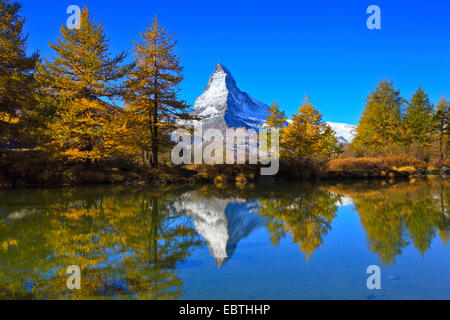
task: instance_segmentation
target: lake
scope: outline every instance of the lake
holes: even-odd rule
[[[395,182],[391,181],[335,182],[318,183],[308,182],[291,183],[267,181],[248,186],[194,186],[172,187],[129,186],[10,190],[0,191],[0,299],[450,299],[450,227],[449,210],[450,180],[437,177],[429,177],[424,180]],[[78,266],[81,272],[81,290],[68,290],[68,266]],[[366,272],[369,266],[379,266],[381,289],[369,289],[366,282],[372,274]]]

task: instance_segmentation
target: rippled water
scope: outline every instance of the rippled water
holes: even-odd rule
[[[449,198],[450,180],[436,179],[395,183],[382,182],[340,183],[262,183],[244,188],[230,187],[180,187],[162,188],[140,187],[90,187],[73,189],[9,190],[0,192],[0,299],[89,299],[94,298],[137,299],[450,299]],[[367,289],[367,268],[370,264],[381,267],[381,290]],[[73,264],[81,268],[81,290],[67,289],[67,268]]]

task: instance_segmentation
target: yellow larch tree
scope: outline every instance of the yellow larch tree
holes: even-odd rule
[[[26,56],[26,44],[27,36],[23,34],[23,27],[26,19],[19,15],[21,8],[21,4],[7,0],[0,0],[0,143],[4,143],[8,140],[16,139],[21,131],[20,117],[31,108],[35,104],[34,97],[35,83],[33,80],[33,73],[35,65],[38,59],[38,54],[36,53],[31,56]]]
[[[135,66],[128,78],[125,99],[128,108],[134,120],[129,123],[128,127],[146,135],[137,139],[145,144],[139,144],[139,148],[145,148],[145,154],[149,153],[149,162],[154,167],[159,166],[159,153],[162,146],[167,146],[169,142],[169,135],[172,130],[177,127],[177,121],[191,119],[187,111],[189,107],[185,102],[178,99],[179,85],[183,78],[182,73],[183,69],[180,65],[179,57],[173,52],[177,43],[173,38],[173,34],[168,34],[155,15],[152,25],[146,29],[145,33],[141,33],[142,41],[134,45]]]
[[[282,151],[281,153],[282,157],[294,159],[309,164],[317,164],[326,161],[342,152],[342,146],[340,146],[333,130],[327,124],[322,121],[322,114],[311,105],[308,98],[305,98],[304,104],[299,108],[299,112],[293,115],[292,120],[285,129],[282,138]]]
[[[280,110],[278,103],[275,101],[269,108],[269,115],[266,120],[266,126],[269,128],[274,128],[282,130],[285,127],[287,119],[286,115],[284,111]]]
[[[52,63],[44,59],[44,64],[38,64],[36,77],[45,93],[46,102],[51,100],[55,107],[55,114],[48,119],[47,128],[49,139],[48,148],[57,156],[65,161],[76,162],[93,163],[108,156],[110,149],[110,135],[107,131],[114,115],[122,110],[112,104],[113,99],[121,94],[120,80],[128,73],[130,67],[122,64],[126,56],[122,53],[114,57],[109,52],[109,42],[106,38],[101,24],[95,24],[91,18],[88,10],[85,6],[81,14],[80,29],[70,29],[65,26],[61,27],[61,35],[55,43],[49,45],[57,53]]]

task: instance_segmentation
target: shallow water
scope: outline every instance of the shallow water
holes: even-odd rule
[[[93,299],[103,298],[126,299],[450,299],[449,201],[450,181],[436,178],[423,181],[391,183],[386,182],[336,183],[261,183],[243,188],[229,187],[90,187],[71,189],[9,190],[0,192],[0,299]],[[381,268],[381,290],[368,290],[366,268],[375,264]],[[81,290],[67,289],[67,268],[73,264],[81,268]]]

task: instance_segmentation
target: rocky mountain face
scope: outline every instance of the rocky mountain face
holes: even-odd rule
[[[223,131],[228,128],[236,128],[243,127],[247,129],[259,129],[263,127],[268,114],[269,106],[253,98],[248,94],[239,89],[230,71],[222,64],[218,64],[210,78],[205,90],[200,97],[196,100],[192,114],[201,117],[202,121],[194,121],[194,126],[201,122],[203,129],[215,128]],[[352,142],[355,135],[357,126],[348,124],[328,122],[332,129],[335,131],[340,143],[345,145]]]
[[[196,101],[194,107],[193,114],[202,117],[201,123],[204,129],[214,128],[222,130],[229,128],[235,128],[244,127],[248,129],[260,129],[268,115],[268,111],[269,107],[265,104],[260,102],[238,88],[235,80],[228,69],[219,63],[210,78],[206,88],[203,93]]]

